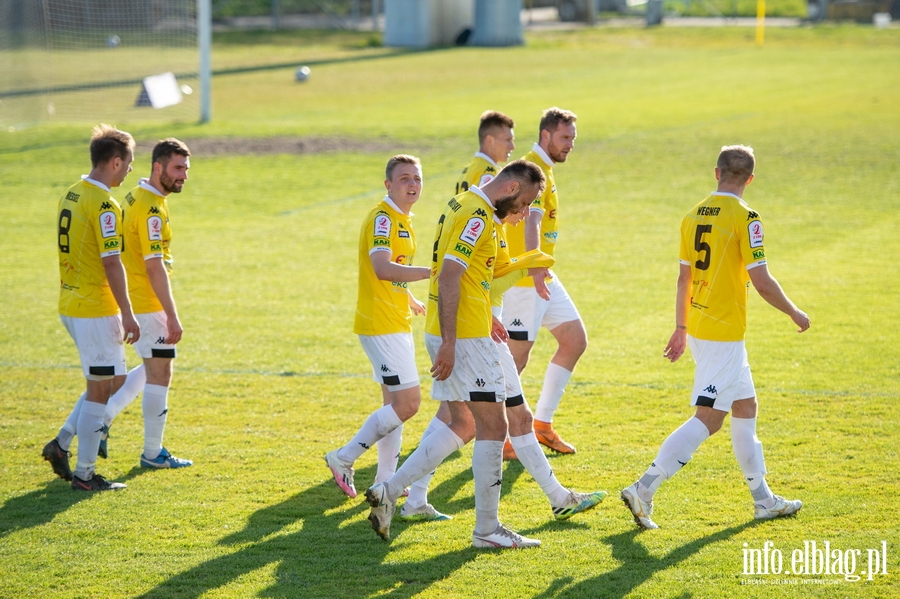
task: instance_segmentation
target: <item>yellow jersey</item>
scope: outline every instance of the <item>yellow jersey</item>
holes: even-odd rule
[[[158,312],[164,310],[151,285],[146,268],[146,259],[161,258],[167,272],[171,274],[173,260],[170,249],[171,231],[167,198],[149,184],[146,179],[142,179],[139,184],[126,195],[123,219],[123,249],[122,260],[127,274],[129,295],[135,314]]]
[[[544,191],[531,205],[531,210],[541,212],[540,239],[539,249],[550,256],[554,254],[558,236],[558,197],[552,169],[553,162],[538,144],[534,144],[533,149],[522,158],[540,167],[546,178],[546,186]],[[520,224],[519,226],[504,225],[507,235],[511,256],[517,256],[526,253],[524,226]],[[516,286],[533,287],[534,282],[532,277],[524,277]]]
[[[460,299],[457,314],[457,338],[490,337],[492,319],[490,299],[490,291],[493,274],[493,265],[497,256],[497,242],[493,207],[484,193],[476,186],[450,200],[438,223],[433,255],[425,331],[436,336],[441,335],[438,311],[438,279],[446,260],[451,260],[467,268],[460,280]]]
[[[84,176],[80,182],[70,187],[60,200],[58,206],[58,251],[60,282],[59,313],[64,316],[80,318],[98,318],[118,314],[120,310],[110,289],[102,259],[108,256],[119,255],[121,247],[121,208],[105,185]]]
[[[455,194],[457,195],[466,191],[473,186],[481,187],[494,178],[501,169],[491,158],[482,152],[478,152],[474,156],[471,162],[462,172],[456,186]]]
[[[682,221],[681,232],[680,262],[691,267],[692,283],[687,332],[698,339],[718,341],[741,341],[746,332],[746,308],[750,281],[748,270],[766,263],[762,222],[760,216],[739,197],[729,193],[715,192],[694,207]]]
[[[373,252],[381,251],[390,252],[392,262],[411,266],[416,249],[416,239],[411,224],[411,214],[404,214],[387,195],[383,200],[371,210],[362,224],[359,237],[359,255],[358,296],[354,327],[354,333],[361,335],[381,335],[411,332],[411,311],[409,305],[408,283],[381,280],[376,276],[370,257]]]

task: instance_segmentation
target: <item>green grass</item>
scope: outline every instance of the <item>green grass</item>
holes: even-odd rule
[[[186,191],[172,200],[176,293],[185,329],[171,392],[166,445],[196,465],[183,471],[145,473],[137,467],[143,431],[138,404],[117,418],[101,474],[130,483],[125,492],[77,497],[38,457],[61,424],[82,387],[74,348],[56,318],[55,203],[62,190],[86,170],[88,125],[83,122],[0,134],[2,313],[0,317],[0,468],[0,597],[648,597],[894,597],[898,573],[896,484],[900,382],[898,199],[900,71],[894,68],[900,32],[851,26],[768,31],[764,48],[754,47],[752,30],[613,29],[532,35],[524,48],[440,50],[316,66],[307,85],[295,84],[289,68],[217,77],[211,125],[117,122],[145,142],[171,134],[190,141],[208,137],[331,136],[379,144],[384,152],[353,149],[316,155],[195,155]],[[539,550],[501,553],[474,551],[468,543],[474,521],[469,447],[438,469],[430,500],[455,520],[434,525],[395,525],[390,545],[370,531],[362,501],[345,500],[330,480],[320,456],[350,437],[380,399],[353,331],[358,221],[382,193],[383,164],[392,152],[413,152],[423,158],[426,184],[415,218],[421,248],[427,248],[439,210],[473,148],[477,116],[492,107],[517,119],[518,155],[531,145],[541,109],[555,104],[579,114],[577,149],[556,173],[563,206],[557,271],[584,317],[591,341],[554,421],[579,454],[549,458],[560,481],[581,490],[606,489],[612,494],[596,511],[563,523],[553,522],[543,494],[517,463],[505,466],[500,517],[512,527],[544,541]],[[774,491],[805,501],[798,518],[756,524],[730,448],[728,427],[703,445],[690,465],[657,494],[658,531],[639,534],[615,496],[645,470],[666,435],[689,416],[690,359],[671,365],[660,357],[672,325],[679,218],[714,186],[711,170],[720,145],[750,143],[758,154],[757,176],[745,197],[766,221],[770,270],[812,319],[812,330],[798,336],[787,318],[753,297],[747,342],[761,403],[760,430]],[[768,539],[786,555],[810,539],[844,550],[888,547],[888,575],[852,583],[839,576],[742,576],[744,547],[761,548]],[[545,331],[522,380],[533,406],[553,344]],[[405,426],[403,454],[412,452],[435,407],[425,398],[421,412]],[[363,33],[356,40],[319,41],[322,55],[367,56]],[[215,46],[254,65],[269,62],[266,40],[244,46]],[[374,476],[375,456],[371,451],[358,461],[357,487],[364,487]],[[125,189],[147,174],[150,156],[143,152]],[[419,346],[419,371],[427,381],[428,358]],[[785,579],[818,584],[775,585]]]

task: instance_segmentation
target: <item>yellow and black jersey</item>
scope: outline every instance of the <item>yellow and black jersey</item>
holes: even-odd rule
[[[501,168],[488,156],[481,152],[477,152],[474,156],[472,161],[462,172],[459,179],[456,184],[455,194],[457,195],[469,190],[473,186],[481,187],[495,177]]]
[[[172,238],[167,198],[154,188],[145,180],[141,180],[139,184],[126,195],[124,205],[123,248],[122,261],[127,273],[129,294],[134,313],[139,314],[162,311],[163,308],[152,287],[147,273],[146,260],[160,257],[167,271],[171,275],[173,260],[170,248]]]

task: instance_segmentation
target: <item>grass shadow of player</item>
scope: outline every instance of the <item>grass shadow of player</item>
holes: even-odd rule
[[[367,519],[358,517],[369,510],[361,496],[351,501],[337,489],[332,480],[328,479],[295,495],[280,503],[263,508],[253,513],[242,530],[222,538],[218,544],[235,549],[171,577],[140,596],[146,598],[197,597],[229,584],[258,569],[274,566],[275,583],[258,593],[262,597],[369,596],[384,594],[402,598],[414,596],[476,558],[478,551],[472,548],[444,553],[416,562],[389,560],[390,550],[405,527],[392,527],[393,543],[382,542],[373,532]],[[363,477],[375,474],[373,467],[362,470]]]
[[[0,538],[17,531],[44,525],[50,522],[74,505],[95,496],[98,492],[88,492],[72,490],[70,482],[60,478],[43,483],[40,487],[27,493],[8,499],[0,508]],[[123,477],[117,479],[118,482],[128,482],[143,471],[139,468],[134,468]],[[107,491],[103,493],[117,493],[121,491]]]
[[[673,567],[696,554],[709,545],[726,540],[746,529],[756,525],[759,521],[751,521],[721,530],[710,535],[694,540],[674,549],[663,557],[653,557],[642,544],[635,542],[635,537],[643,532],[636,528],[602,539],[611,546],[613,560],[620,565],[598,576],[573,584],[571,576],[557,579],[542,593],[536,595],[533,599],[541,599],[581,597],[619,599],[627,596],[658,572]]]

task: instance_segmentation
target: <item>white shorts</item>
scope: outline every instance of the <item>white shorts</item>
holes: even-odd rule
[[[504,378],[506,396],[507,400],[515,399],[515,406],[522,402],[517,400],[524,397],[520,379],[514,359],[508,347],[507,343],[497,343],[501,367]]]
[[[360,342],[373,367],[373,379],[377,382],[386,386],[391,391],[399,391],[414,387],[419,385],[419,377],[415,359],[415,353],[412,333],[398,333],[385,335],[359,335]]]
[[[548,282],[550,293],[550,301],[545,300],[539,297],[534,287],[512,287],[504,294],[503,311],[503,323],[507,330],[511,340],[535,341],[540,327],[543,326],[551,330],[564,323],[582,319],[571,298],[558,278],[555,277]]]
[[[119,315],[94,318],[79,318],[60,315],[61,321],[76,344],[85,377],[89,380],[105,380],[117,375],[127,375],[123,337],[124,329]]]
[[[501,402],[506,400],[506,389],[498,345],[490,337],[457,339],[455,362],[454,367],[449,377],[444,381],[433,380],[431,395],[433,399],[441,401],[472,401]],[[425,333],[426,349],[433,362],[442,343],[441,337]]]
[[[141,329],[141,335],[139,339],[134,345],[136,352],[141,359],[154,358],[176,358],[176,352],[175,345],[164,343],[168,334],[166,313],[160,310],[159,312],[136,314],[135,316]]]
[[[691,405],[709,407],[726,412],[730,411],[734,401],[751,398],[756,395],[744,342],[724,342],[697,339],[689,335],[687,340],[696,365],[694,383],[691,398]]]

